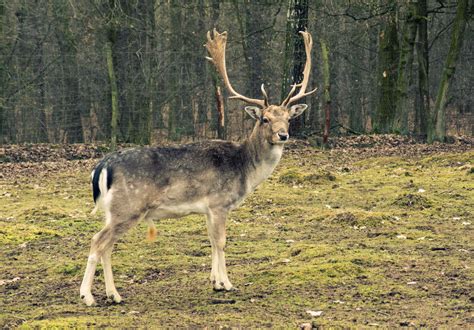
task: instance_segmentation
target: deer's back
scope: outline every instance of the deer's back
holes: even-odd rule
[[[206,213],[209,208],[220,208],[232,209],[243,199],[247,191],[246,183],[248,160],[242,145],[224,141],[207,141],[175,147],[151,147],[127,149],[110,154],[98,163],[95,170],[100,172],[106,168],[108,175],[107,184],[112,196],[112,208],[119,209],[127,207],[135,209],[139,212],[149,211],[157,213],[157,217],[185,215],[191,213]]]

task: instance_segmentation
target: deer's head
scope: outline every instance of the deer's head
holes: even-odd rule
[[[309,81],[309,76],[311,69],[311,58],[312,38],[310,33],[305,31],[300,31],[304,39],[306,56],[306,63],[303,72],[303,79],[301,83],[294,84],[289,94],[280,105],[269,105],[268,96],[262,83],[261,90],[264,99],[257,99],[249,98],[236,92],[232,86],[227,75],[225,59],[225,52],[227,37],[227,32],[219,33],[214,29],[212,34],[208,31],[206,47],[210,55],[207,59],[213,63],[221,76],[227,89],[233,95],[229,98],[239,99],[253,105],[245,107],[246,112],[257,121],[257,126],[268,143],[273,144],[282,144],[287,142],[289,138],[288,129],[290,120],[302,114],[307,108],[306,104],[289,105],[300,99],[315,92],[315,89],[306,93],[306,89]],[[299,89],[298,93],[294,95],[298,87]]]

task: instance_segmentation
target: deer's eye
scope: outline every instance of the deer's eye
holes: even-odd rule
[[[267,118],[265,117],[262,119],[263,123],[268,123],[271,121]]]

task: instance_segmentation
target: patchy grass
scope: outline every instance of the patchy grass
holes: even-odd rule
[[[201,326],[224,327],[295,327],[302,323],[311,323],[315,326],[360,327],[370,326],[473,327],[474,280],[472,275],[474,187],[472,171],[474,151],[407,157],[373,155],[360,160],[355,153],[340,158],[336,150],[322,152],[308,147],[288,151],[274,174],[231,215],[228,225],[227,260],[230,278],[240,291],[229,293],[213,292],[208,279],[210,268],[210,250],[204,217],[196,216],[157,222],[158,237],[155,243],[145,242],[145,225],[141,223],[116,244],[113,260],[116,284],[125,301],[121,305],[112,305],[106,302],[102,271],[99,265],[94,290],[99,307],[88,308],[79,301],[79,287],[86,262],[90,239],[102,226],[101,215],[90,216],[92,205],[89,188],[89,172],[95,161],[89,160],[31,163],[0,164],[3,175],[0,181],[0,326],[25,328]],[[321,316],[312,317],[307,310],[323,312]]]

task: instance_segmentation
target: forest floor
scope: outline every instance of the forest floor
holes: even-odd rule
[[[99,304],[88,308],[79,300],[79,289],[92,236],[102,227],[102,214],[89,215],[93,207],[89,179],[90,171],[105,148],[91,146],[3,146],[0,151],[0,327],[154,327],[158,326],[205,327],[316,327],[320,326],[363,327],[474,327],[473,227],[474,223],[474,149],[472,141],[457,141],[453,144],[423,145],[409,139],[386,137],[357,137],[334,141],[332,150],[320,150],[301,142],[290,144],[274,174],[255,191],[229,218],[226,254],[230,279],[239,290],[235,292],[214,292],[209,282],[210,250],[204,216],[190,216],[176,220],[164,220],[157,223],[158,237],[152,244],[145,240],[146,226],[140,223],[119,241],[112,257],[116,284],[124,302],[116,306],[106,301],[102,270],[99,265],[93,291]]]

